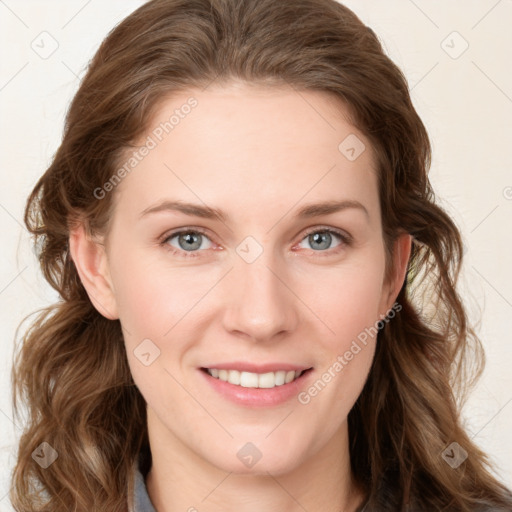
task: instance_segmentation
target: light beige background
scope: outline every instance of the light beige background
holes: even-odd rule
[[[467,251],[462,285],[474,322],[479,322],[479,328],[488,356],[487,368],[464,411],[465,424],[474,440],[489,453],[500,478],[512,487],[512,288],[510,264],[512,260],[512,73],[510,63],[512,44],[512,0],[496,0],[351,0],[345,2],[379,35],[389,55],[403,70],[409,82],[413,101],[431,136],[434,155],[431,177],[440,202],[453,216],[463,233]],[[0,255],[0,319],[3,335],[0,351],[0,511],[12,511],[6,497],[19,429],[13,422],[10,398],[10,369],[15,328],[24,316],[56,299],[56,295],[40,276],[27,234],[22,225],[22,213],[26,197],[58,147],[67,106],[77,88],[87,63],[108,31],[143,1],[137,0],[68,0],[64,1],[0,0],[0,28],[2,51],[0,66],[1,148],[0,181],[0,217],[2,248]]]

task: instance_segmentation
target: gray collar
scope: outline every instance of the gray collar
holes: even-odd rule
[[[141,457],[134,468],[134,507],[133,512],[156,512],[156,511],[149,497],[146,486],[144,477],[141,472],[139,465],[142,459],[142,454]],[[362,504],[358,511],[365,512],[368,504],[367,502]]]
[[[147,490],[144,478],[138,466],[136,466],[134,470],[134,508],[133,512],[156,512],[154,507],[150,500]]]

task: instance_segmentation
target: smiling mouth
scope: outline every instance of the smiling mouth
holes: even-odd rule
[[[289,371],[282,370],[274,372],[256,373],[243,371],[209,368],[201,368],[201,370],[207,373],[212,377],[225,382],[238,386],[248,388],[262,388],[267,389],[286,385],[296,380],[306,373],[312,370],[311,368],[305,370]]]

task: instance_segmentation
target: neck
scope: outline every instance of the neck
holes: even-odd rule
[[[258,464],[254,465],[251,473],[239,473],[223,470],[184,444],[169,431],[148,408],[148,428],[152,457],[152,465],[146,480],[149,496],[158,512],[186,511],[191,512],[223,512],[236,508],[237,512],[252,512],[263,510],[270,512],[302,512],[306,511],[341,512],[355,512],[364,499],[361,488],[354,482],[350,468],[348,428],[346,421],[326,444],[306,459],[300,461],[298,465],[285,466],[285,470],[275,471],[268,470],[256,471]]]

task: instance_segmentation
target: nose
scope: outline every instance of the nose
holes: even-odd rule
[[[299,316],[297,299],[288,283],[289,279],[284,262],[277,262],[268,251],[264,251],[255,261],[249,263],[240,258],[236,259],[233,270],[229,274],[224,285],[227,299],[223,318],[224,328],[229,332],[253,341],[261,342],[273,340],[279,335],[283,336],[287,333],[293,332],[298,322]]]

